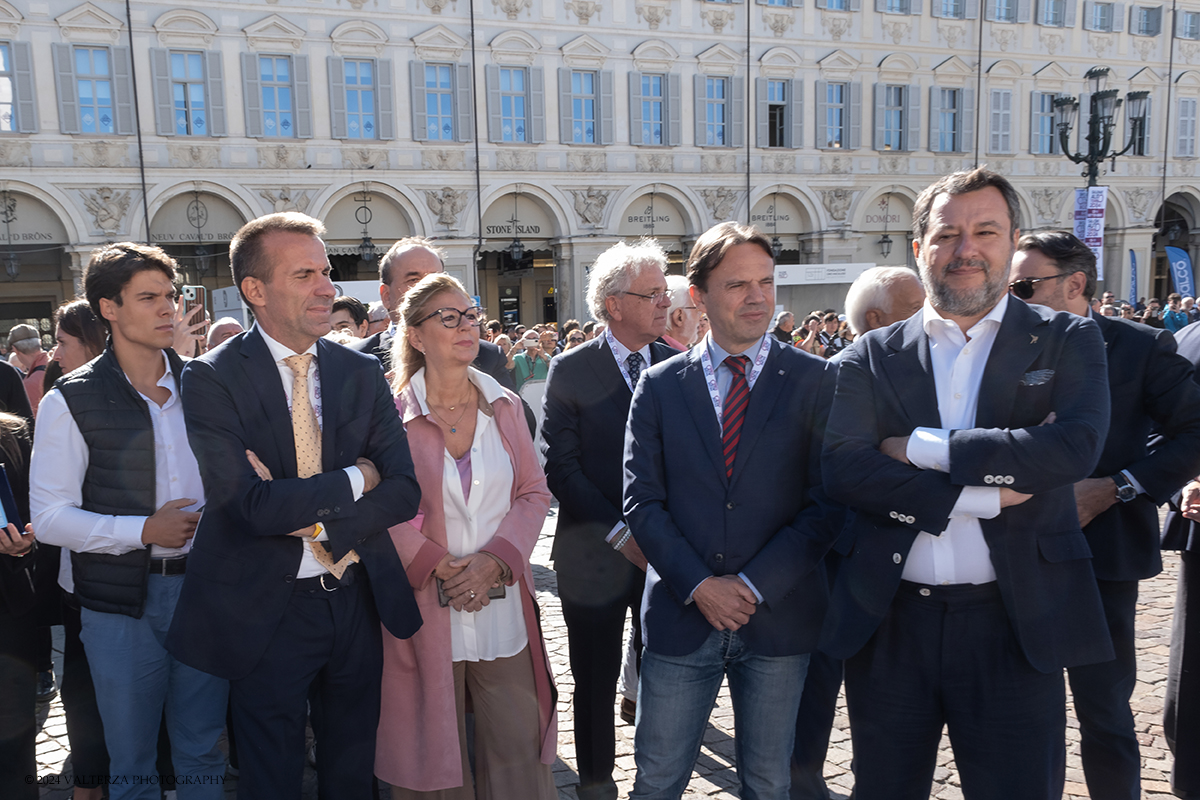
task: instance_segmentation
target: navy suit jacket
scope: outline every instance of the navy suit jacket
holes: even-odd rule
[[[891,459],[877,449],[884,438],[910,435],[915,427],[941,427],[929,346],[921,315],[862,336],[842,359],[826,443],[824,474],[829,495],[856,511],[849,539],[849,552],[839,570],[821,639],[821,649],[837,658],[849,658],[865,645],[891,606],[911,547],[919,531],[941,535],[963,486],[1001,485],[1034,496],[1023,504],[1003,509],[996,518],[980,521],[1006,610],[1029,663],[1042,672],[1114,658],[1091,562],[1091,551],[1078,523],[1072,484],[1093,473],[1109,423],[1109,400],[1103,342],[1096,324],[1088,319],[1029,305],[1011,298],[981,379],[975,428],[952,431],[949,472],[922,469]],[[1039,425],[1052,410],[1058,417],[1052,425]]]
[[[1099,462],[1091,477],[1109,477],[1127,468],[1146,491],[1127,503],[1118,502],[1097,517],[1083,529],[1093,552],[1093,564],[1098,580],[1132,581],[1156,576],[1162,568],[1157,506],[1167,502],[1185,483],[1200,472],[1200,389],[1193,380],[1193,364],[1176,352],[1176,339],[1170,332],[1123,319],[1093,316],[1104,338],[1107,351],[1112,420]],[[1159,437],[1152,452],[1147,444],[1153,430]]]
[[[1163,531],[1162,548],[1168,550],[1183,550],[1193,552],[1200,552],[1200,524],[1187,519],[1177,512],[1179,497],[1173,498],[1172,509],[1167,515]],[[1185,327],[1175,335],[1179,355],[1200,369],[1200,324],[1194,323]],[[1200,385],[1200,371],[1193,373],[1193,380]]]
[[[707,577],[744,574],[764,598],[739,634],[751,651],[764,656],[794,655],[814,651],[829,594],[822,560],[840,531],[842,514],[827,502],[821,486],[820,452],[836,379],[836,366],[772,339],[767,359],[750,395],[731,478],[726,477],[721,433],[700,360],[705,342],[647,371],[634,393],[625,440],[624,511],[635,538],[649,562],[642,612],[644,645],[656,653],[678,657],[696,651],[714,630],[695,604],[686,602],[696,587]]]
[[[306,542],[287,533],[321,522],[325,526],[335,560],[354,548],[365,567],[380,619],[389,632],[401,639],[412,635],[421,625],[420,613],[387,528],[416,516],[420,495],[403,426],[376,360],[321,338],[316,344],[322,396],[322,474],[298,479],[293,431],[281,377],[257,326],[188,364],[183,373],[181,393],[190,444],[198,461],[207,501],[196,533],[184,583],[167,642],[168,649],[185,664],[230,680],[245,676],[261,658],[287,606]],[[371,460],[380,474],[381,483],[356,502],[344,470],[361,457]],[[252,450],[273,474],[272,482],[257,478],[244,451]]]
[[[560,504],[552,555],[558,575],[560,596],[572,602],[603,604],[616,601],[613,593],[623,591],[638,568],[605,541],[607,535],[622,518],[622,466],[624,435],[632,394],[623,377],[605,337],[601,336],[551,359],[545,390],[542,442],[548,486]],[[664,343],[650,343],[651,364],[661,363],[678,352]]]

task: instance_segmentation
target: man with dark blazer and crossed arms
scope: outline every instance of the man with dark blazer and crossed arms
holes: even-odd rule
[[[182,388],[189,438],[198,461],[208,503],[201,517],[167,647],[184,663],[229,680],[240,770],[238,795],[246,800],[299,798],[304,761],[306,706],[311,691],[322,712],[314,715],[320,795],[327,800],[371,798],[382,667],[381,622],[394,636],[409,637],[421,624],[420,614],[387,528],[416,516],[420,494],[402,425],[377,360],[321,338],[329,329],[334,290],[319,221],[298,213],[279,213],[250,221],[230,241],[234,281],[256,318],[255,326],[187,365]]]
[[[824,500],[819,456],[836,377],[836,366],[780,342],[768,333],[774,310],[774,261],[769,241],[754,228],[727,221],[704,233],[693,247],[687,271],[692,299],[708,316],[711,333],[692,349],[648,370],[634,394],[625,442],[624,515],[649,564],[642,607],[644,642],[635,745],[637,776],[631,800],[677,800],[686,788],[717,693],[727,676],[734,705],[738,771],[744,798],[787,800],[796,719],[810,654],[815,648],[828,597],[823,558],[841,529],[843,515]]]
[[[618,790],[612,778],[615,756],[615,688],[622,664],[624,627],[627,611],[633,613],[635,646],[640,650],[640,622],[638,618],[646,561],[626,528],[622,508],[622,454],[628,407],[641,372],[677,352],[657,339],[664,333],[670,300],[665,275],[666,255],[656,243],[619,244],[602,253],[591,269],[588,301],[592,315],[606,325],[606,333],[553,359],[546,382],[542,436],[548,486],[561,504],[552,553],[568,636],[571,668],[575,683],[573,705],[580,800],[615,800]]]
[[[966,800],[1058,800],[1065,781],[1065,668],[1111,660],[1113,652],[1087,544],[1077,519],[1073,485],[1093,473],[1110,423],[1104,342],[1093,321],[1026,304],[1007,294],[1010,263],[1019,237],[1019,198],[1007,179],[984,169],[947,175],[923,191],[914,205],[914,251],[928,298],[921,314],[861,337],[841,359],[822,472],[831,498],[853,508],[849,552],[840,565],[822,635],[821,650],[845,661],[845,686],[855,758],[857,800],[928,799],[943,727],[947,725]]]
[[[1052,231],[1023,236],[1010,273],[1011,292],[1025,301],[1095,320],[1105,341],[1112,414],[1100,461],[1090,477],[1076,483],[1074,491],[1079,520],[1092,551],[1093,564],[1117,658],[1113,660],[1068,669],[1075,711],[1080,723],[1082,764],[1091,800],[1140,800],[1141,757],[1130,700],[1136,683],[1135,617],[1139,580],[1156,576],[1162,569],[1157,508],[1200,471],[1200,390],[1193,380],[1192,363],[1176,353],[1176,340],[1167,330],[1156,330],[1132,321],[1093,314],[1089,307],[1097,281],[1096,260],[1092,250],[1070,232]],[[1152,452],[1147,445],[1152,433],[1159,437]]]

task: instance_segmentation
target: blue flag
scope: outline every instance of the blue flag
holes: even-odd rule
[[[1137,262],[1135,250],[1131,249],[1129,251],[1131,266],[1129,292],[1129,301],[1131,305],[1136,305],[1137,299]]]
[[[1195,297],[1192,265],[1188,252],[1180,248],[1166,247],[1165,249],[1170,268],[1170,273],[1176,292],[1183,296]]]

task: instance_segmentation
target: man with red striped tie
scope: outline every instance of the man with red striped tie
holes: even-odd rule
[[[635,745],[637,776],[631,800],[679,798],[686,788],[710,712],[723,679],[728,677],[734,701],[738,770],[745,798],[786,800],[796,717],[810,652],[814,650],[827,603],[823,558],[841,528],[841,516],[825,499],[821,486],[820,453],[835,382],[835,368],[766,334],[774,312],[774,263],[769,241],[755,229],[727,221],[704,233],[693,248],[687,271],[692,299],[710,320],[710,334],[689,351],[647,369],[634,393],[626,435],[624,511],[630,530],[649,563],[642,607],[644,649],[639,691]]]

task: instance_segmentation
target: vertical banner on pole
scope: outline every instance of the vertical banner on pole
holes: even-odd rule
[[[1132,249],[1129,250],[1130,260],[1130,274],[1129,297],[1129,301],[1131,305],[1136,306],[1137,300],[1137,261],[1135,251]]]
[[[1083,189],[1077,189],[1074,213],[1074,234],[1092,249],[1097,261],[1097,280],[1104,280],[1103,244],[1105,215],[1107,202],[1108,187],[1091,187]]]
[[[1169,262],[1170,273],[1176,292],[1183,296],[1195,296],[1192,266],[1189,254],[1185,250],[1174,247],[1166,247],[1165,251]]]

